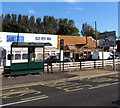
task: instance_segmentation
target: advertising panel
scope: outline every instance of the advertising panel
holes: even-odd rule
[[[18,42],[24,42],[24,36],[19,36],[19,37],[16,35],[7,35],[7,42],[17,42],[17,38],[18,40]]]
[[[111,47],[116,46],[116,32],[114,31],[110,31],[112,32],[108,32],[100,33],[100,47]]]

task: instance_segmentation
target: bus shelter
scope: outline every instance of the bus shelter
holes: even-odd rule
[[[44,72],[44,52],[45,46],[53,46],[49,43],[36,43],[30,42],[32,43],[26,42],[22,42],[16,43],[18,42],[13,42],[11,45],[11,49],[10,56],[8,57],[10,60],[10,75],[15,75],[30,74],[35,73]],[[19,60],[20,56],[19,52],[22,51],[23,55],[22,53],[22,58],[23,59]],[[18,54],[17,53],[15,57],[14,58],[13,54],[16,50],[16,54],[17,52]]]

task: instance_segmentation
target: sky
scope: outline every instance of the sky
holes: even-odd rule
[[[116,35],[118,35],[118,4],[117,0],[115,1],[117,2],[78,2],[81,0],[61,0],[65,2],[59,2],[59,0],[54,0],[51,2],[47,2],[47,0],[44,1],[46,2],[37,2],[36,0],[29,2],[26,0],[23,1],[25,2],[17,2],[18,0],[14,0],[16,2],[12,2],[14,1],[12,0],[9,2],[7,0],[3,1],[2,2],[2,14],[9,14],[7,13],[14,14],[19,14],[31,16],[40,17],[42,20],[44,16],[53,16],[58,19],[60,18],[64,18],[71,19],[75,21],[75,25],[81,32],[82,24],[85,23],[90,24],[93,28],[95,25],[95,20],[97,23],[97,30],[101,32],[108,31],[116,31]],[[96,0],[92,0],[94,1]]]

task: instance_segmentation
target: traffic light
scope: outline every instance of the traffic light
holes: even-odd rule
[[[61,39],[60,42],[60,50],[64,50],[64,39]]]

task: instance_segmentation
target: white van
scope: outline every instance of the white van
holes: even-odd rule
[[[108,59],[110,55],[114,55],[110,52],[101,52],[95,51],[97,52],[93,52],[92,57],[92,59]],[[103,53],[103,54],[102,55],[102,53]]]

